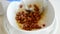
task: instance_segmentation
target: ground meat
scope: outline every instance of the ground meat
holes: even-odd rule
[[[39,7],[35,4],[34,5],[34,9],[35,11],[39,11]]]
[[[39,9],[35,4],[32,6],[36,7],[34,9],[35,11],[23,9],[28,13],[23,12],[25,11],[17,12],[16,17],[16,21],[21,24],[23,24],[23,28],[21,29],[28,30],[39,29],[43,28],[42,27],[38,25],[38,22],[40,19],[41,18]],[[20,8],[22,8],[22,5],[20,5]],[[42,25],[45,27],[45,24]],[[32,5],[28,6],[31,7],[31,6]]]
[[[20,8],[24,7],[22,6],[24,5],[20,5]]]
[[[43,24],[43,27],[45,27],[45,24]]]
[[[30,4],[27,6],[30,8],[33,6]]]

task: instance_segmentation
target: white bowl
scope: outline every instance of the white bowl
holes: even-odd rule
[[[42,2],[42,0],[37,1],[40,3],[44,3],[43,4],[45,8],[47,5],[48,9],[49,10],[47,10],[45,15],[46,17],[44,22],[46,23],[46,27],[38,30],[30,31],[23,30],[18,27],[16,23],[15,16],[20,4],[23,4],[22,1],[18,2],[11,2],[8,7],[7,12],[7,18],[9,22],[11,25],[12,26],[21,32],[20,34],[48,34],[53,28],[53,27],[55,16],[54,10],[52,6],[49,1],[46,1]],[[31,3],[36,3],[32,1],[33,0],[27,1],[28,0],[24,1],[28,4]],[[42,5],[41,4],[41,6],[42,6]]]

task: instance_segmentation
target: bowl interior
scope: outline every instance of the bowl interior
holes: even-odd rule
[[[9,7],[8,5],[7,14],[7,18],[10,24],[14,27],[18,29],[19,29],[16,23],[15,17],[16,13],[19,8],[19,5],[24,3],[21,1],[19,2],[14,2],[10,3]],[[46,27],[50,26],[53,22],[55,16],[53,6],[52,8],[51,4],[48,3],[50,2],[45,1],[44,0],[43,5],[45,8],[45,15],[44,13],[45,16],[42,20],[41,22],[43,22],[46,24]],[[33,2],[28,1],[24,1],[28,4],[31,3],[36,3],[36,0],[35,2],[31,1]],[[42,1],[39,1],[39,3],[42,3]],[[43,4],[39,5],[42,6],[42,5]],[[46,17],[46,18],[45,19],[45,17]],[[43,21],[43,20],[44,20],[45,21]]]

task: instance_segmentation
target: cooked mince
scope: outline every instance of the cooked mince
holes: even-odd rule
[[[38,22],[40,19],[41,18],[40,13],[38,6],[34,4],[33,7],[34,5],[34,12],[31,10],[24,9],[25,11],[17,12],[16,16],[16,20],[18,24],[19,23],[23,25],[22,29],[27,30],[39,29],[43,28],[42,27],[38,25]],[[21,4],[20,8],[24,7],[22,6]],[[45,27],[45,24],[42,25]],[[31,7],[31,5],[28,6]],[[27,13],[24,12],[26,11]]]

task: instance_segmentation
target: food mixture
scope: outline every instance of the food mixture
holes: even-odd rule
[[[32,6],[35,8],[33,10],[27,10],[27,9],[25,9],[16,13],[16,17],[15,18],[16,18],[17,23],[22,24],[18,26],[21,26],[22,28],[21,29],[23,29],[23,30],[28,30],[31,31],[31,30],[35,30],[35,29],[41,29],[42,27],[38,25],[38,21],[41,19],[41,16],[40,16],[41,14],[40,14],[40,10],[39,7],[36,4],[33,4],[33,5],[30,4],[30,5],[28,5],[29,8],[32,8]],[[20,8],[22,8],[23,7],[23,5],[20,5]],[[42,25],[43,27],[45,27],[45,24]],[[26,10],[24,11],[24,10]],[[21,25],[22,25],[22,26]]]

